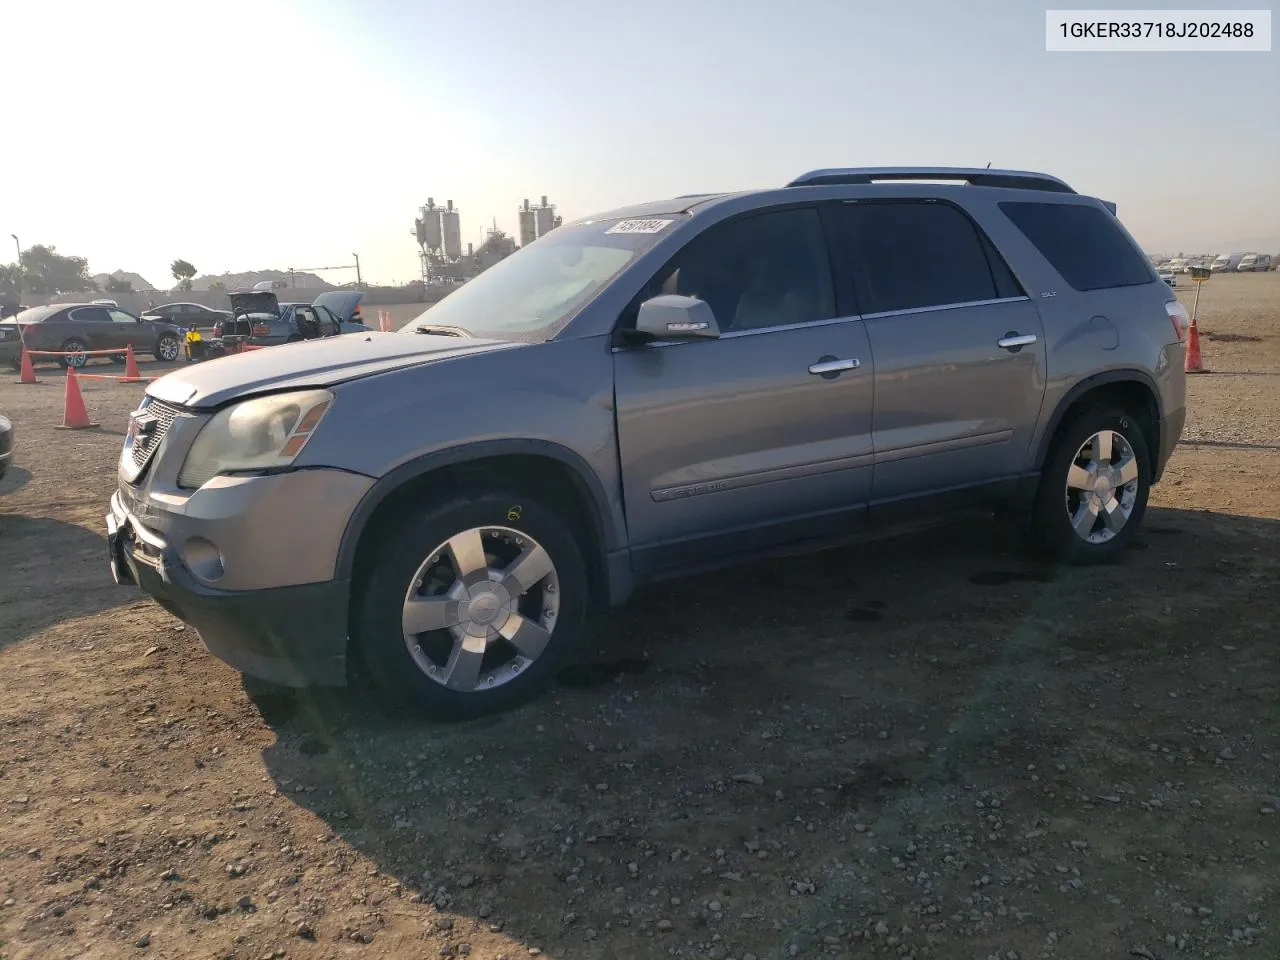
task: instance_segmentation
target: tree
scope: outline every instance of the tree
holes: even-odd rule
[[[59,255],[53,246],[35,245],[21,252],[22,282],[24,292],[39,295],[46,295],[95,290],[96,286],[89,277],[87,259],[80,257]]]
[[[214,280],[209,283],[209,290],[212,292],[225,292],[227,288],[225,282],[219,278]]]
[[[182,259],[175,259],[170,266],[171,272],[174,278],[179,281],[179,289],[185,292],[190,291],[192,286],[192,279],[198,270],[189,262]]]
[[[111,277],[105,283],[105,292],[112,293],[134,293],[131,281],[125,278]]]
[[[17,305],[19,301],[19,294],[21,271],[20,267],[15,264],[0,265],[0,303]]]

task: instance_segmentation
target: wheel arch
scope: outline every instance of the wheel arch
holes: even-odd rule
[[[349,519],[339,547],[334,577],[356,581],[367,567],[398,506],[414,499],[465,489],[465,484],[479,475],[538,495],[564,513],[583,549],[592,599],[607,603],[616,584],[611,584],[607,556],[615,545],[608,521],[608,497],[598,477],[578,454],[553,442],[534,440],[495,440],[455,447],[418,457],[387,473],[370,488]]]
[[[1137,420],[1148,448],[1153,465],[1159,465],[1165,459],[1160,456],[1160,421],[1163,415],[1159,391],[1154,380],[1149,374],[1137,369],[1118,369],[1090,376],[1073,385],[1058,402],[1040,439],[1035,462],[1036,470],[1042,469],[1063,427],[1078,413],[1087,407],[1108,402],[1128,413]]]

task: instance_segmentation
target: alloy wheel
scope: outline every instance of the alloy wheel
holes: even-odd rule
[[[1068,470],[1065,487],[1065,505],[1070,523],[1077,536],[1086,543],[1095,544],[1107,543],[1120,533],[1129,521],[1137,501],[1140,478],[1139,462],[1131,445],[1122,433],[1111,430],[1100,430],[1085,440],[1076,453]]]
[[[521,675],[545,651],[554,630],[560,595],[560,580],[550,554],[529,535],[505,526],[474,527],[456,534],[432,550],[413,576],[402,607],[402,629],[405,645],[418,668],[434,682],[457,692],[477,692],[499,687]]]

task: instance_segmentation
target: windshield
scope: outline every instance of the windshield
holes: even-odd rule
[[[613,278],[671,229],[678,218],[674,214],[660,219],[641,221],[599,221],[560,227],[487,269],[399,329],[401,333],[417,333],[421,327],[454,328],[476,338],[534,342],[550,339]],[[643,230],[632,227],[641,223]]]

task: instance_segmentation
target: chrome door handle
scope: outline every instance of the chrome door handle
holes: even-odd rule
[[[860,365],[860,360],[852,358],[834,359],[815,362],[808,367],[808,373],[815,375],[824,375],[837,373],[848,370],[857,369]]]
[[[1037,336],[1033,334],[1021,335],[1011,332],[1004,337],[998,340],[997,344],[1000,348],[1008,350],[1016,350],[1033,344],[1037,342]]]

